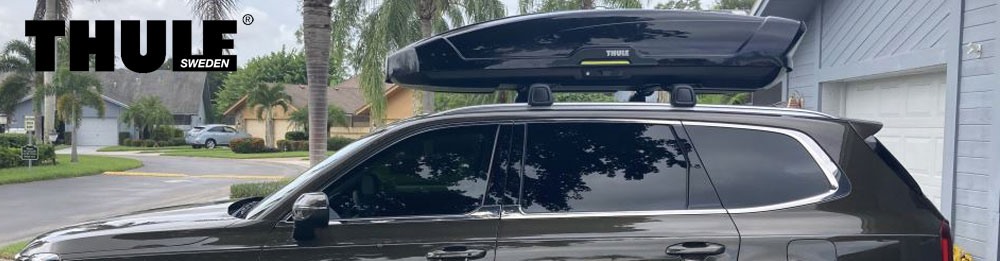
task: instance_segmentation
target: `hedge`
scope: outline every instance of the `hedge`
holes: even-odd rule
[[[183,138],[184,131],[170,126],[158,126],[151,131],[149,138],[156,141],[168,141],[174,138]]]
[[[356,140],[344,137],[335,136],[337,137],[331,137],[328,139],[327,146],[327,150],[332,151],[340,150],[341,149]]]
[[[119,143],[117,144],[125,146],[127,140],[131,139],[131,133],[127,132],[119,132],[118,135],[118,139]]]
[[[20,148],[28,143],[28,136],[25,134],[5,133],[0,135],[0,148],[6,148],[13,147]]]
[[[292,141],[307,141],[308,139],[308,135],[306,132],[298,131],[288,131],[290,132],[286,132],[284,136],[285,140]]]
[[[267,147],[263,139],[259,138],[255,138],[251,137],[252,138],[233,139],[235,140],[230,141],[229,148],[235,153],[257,153],[276,152],[276,149]]]
[[[291,140],[293,141],[285,140],[278,140],[277,143],[277,149],[280,151],[309,151],[309,141],[301,141]]]
[[[230,198],[235,199],[253,197],[261,197],[269,195],[287,185],[292,180],[280,180],[271,182],[255,183],[235,184],[230,186]]]
[[[8,147],[4,148],[0,148],[0,168],[6,168],[22,166],[27,166],[27,161],[21,160],[21,149],[18,147]],[[54,147],[50,145],[36,145],[39,151],[39,159],[32,164],[38,165],[45,164],[56,164]]]

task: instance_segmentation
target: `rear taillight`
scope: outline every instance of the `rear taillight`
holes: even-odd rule
[[[942,257],[941,261],[953,261],[953,239],[950,227],[950,224],[946,221],[942,221],[940,229],[940,244]]]

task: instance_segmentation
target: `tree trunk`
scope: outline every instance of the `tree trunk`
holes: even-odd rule
[[[77,146],[78,140],[75,136],[77,137],[81,121],[77,116],[77,108],[74,104],[72,114],[70,114],[74,123],[73,128],[71,135],[71,162],[74,163],[78,162]],[[76,91],[73,92],[75,102],[79,103],[79,98]]]
[[[41,140],[46,144],[53,142],[48,140],[50,130],[54,132],[55,126],[55,116],[56,98],[54,93],[48,92],[44,95],[43,104],[43,111],[42,128],[40,131],[36,129],[36,133],[41,133]],[[56,0],[45,0],[46,7],[44,17],[45,20],[57,20],[57,13]],[[52,84],[54,72],[43,72],[43,81],[44,85],[49,86]],[[55,64],[58,66],[58,50],[56,50],[56,55],[54,55]]]
[[[328,118],[327,111],[328,103],[326,95],[328,86],[331,33],[331,0],[303,0],[303,38],[307,70],[307,79],[309,91],[308,111],[309,119],[309,159],[311,165],[315,165],[326,159],[327,141],[329,135],[326,129]]]
[[[274,124],[273,114],[272,110],[268,109],[265,113],[266,113],[265,124],[265,142],[266,146],[271,147],[276,147],[274,139],[275,139]]]
[[[427,38],[433,36],[433,24],[432,22],[438,12],[435,0],[419,0],[417,9],[420,29],[423,38]],[[427,91],[415,91],[414,93],[418,99],[414,101],[415,104],[419,104],[419,113],[432,113],[435,111],[434,104],[434,93]]]

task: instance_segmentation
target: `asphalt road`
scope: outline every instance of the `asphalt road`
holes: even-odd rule
[[[298,162],[294,159],[278,161],[193,158],[134,154],[120,156],[138,159],[144,162],[143,167],[117,175],[101,175],[0,186],[0,245],[29,238],[53,229],[78,223],[154,208],[216,200],[228,197],[228,186],[232,184],[263,181],[268,177],[297,175],[306,169],[304,162]]]

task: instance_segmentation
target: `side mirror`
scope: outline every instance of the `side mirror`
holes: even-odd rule
[[[330,215],[328,198],[326,194],[321,192],[315,192],[313,193],[307,193],[300,195],[293,205],[292,215],[294,223],[293,238],[300,241],[315,239],[315,229],[327,227],[329,224]]]

